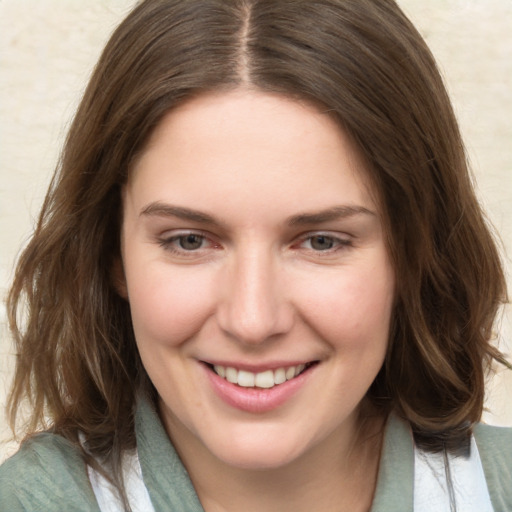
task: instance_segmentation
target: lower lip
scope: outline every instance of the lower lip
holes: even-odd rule
[[[245,412],[254,413],[263,413],[271,411],[283,405],[289,400],[302,388],[317,365],[312,366],[296,377],[282,384],[276,385],[271,388],[245,388],[229,382],[218,375],[208,367],[204,365],[209,381],[215,393],[226,403],[232,407]]]

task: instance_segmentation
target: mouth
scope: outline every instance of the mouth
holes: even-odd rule
[[[277,369],[268,369],[257,373],[228,366],[216,365],[205,363],[208,368],[218,376],[232,384],[245,388],[271,389],[295,378],[309,370],[313,366],[318,364],[318,360],[307,363],[276,368]]]

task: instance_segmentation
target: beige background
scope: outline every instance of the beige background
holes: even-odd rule
[[[90,72],[109,34],[135,2],[130,0],[0,0],[0,297],[3,301],[17,253],[29,235],[50,178],[65,132]],[[400,4],[417,25],[435,54],[445,77],[458,114],[475,174],[479,194],[504,243],[509,283],[512,264],[512,0],[399,0]],[[502,372],[489,383],[488,407],[492,410],[484,418],[490,423],[512,425],[512,372]],[[6,389],[11,375],[14,359],[5,323],[5,306],[0,305],[0,408],[4,406]],[[512,315],[509,307],[499,328],[500,348],[511,353]],[[15,444],[6,442],[10,434],[0,409],[0,461],[15,449]]]

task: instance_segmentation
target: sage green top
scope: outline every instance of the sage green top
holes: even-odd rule
[[[19,451],[0,467],[0,512],[55,512],[60,511],[73,512],[100,511],[89,481],[86,467],[76,447],[60,436],[49,433],[42,433],[23,443]],[[139,457],[143,478],[156,512],[204,512],[187,473],[165,432],[156,412],[148,402],[140,401],[136,415],[136,433]],[[409,512],[413,510],[414,456],[413,440],[408,425],[391,414],[386,429],[375,497],[371,512]],[[512,512],[512,429],[478,425],[475,430],[475,436],[483,466],[491,499],[495,512]]]

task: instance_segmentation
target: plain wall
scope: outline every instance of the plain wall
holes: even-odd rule
[[[89,0],[85,2],[70,0],[1,0],[0,5],[0,299],[4,299],[16,256],[30,234],[57,159],[69,123],[91,71],[108,36],[135,2],[131,0]],[[507,273],[511,274],[512,235],[512,1],[503,0],[400,0],[400,4],[427,40],[443,72],[459,118],[476,179],[478,192],[491,220],[503,239]],[[489,383],[488,407],[492,410],[484,418],[490,423],[512,425],[512,372],[502,372]],[[11,378],[14,358],[10,340],[5,323],[5,308],[2,303],[0,311],[0,408],[4,405],[7,386]],[[498,330],[500,349],[511,353],[512,314],[509,307]],[[0,414],[0,462],[16,445],[2,442],[10,436],[2,410]]]

